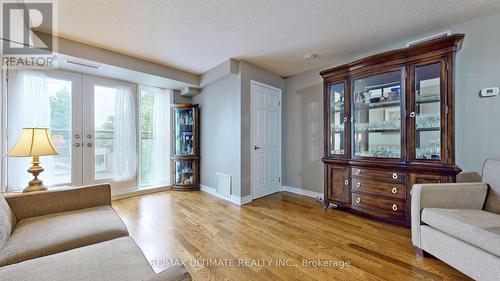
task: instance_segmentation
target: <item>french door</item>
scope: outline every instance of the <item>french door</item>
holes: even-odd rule
[[[20,130],[24,127],[49,127],[53,143],[60,154],[53,156],[45,156],[41,158],[41,164],[46,170],[40,176],[46,186],[78,186],[104,182],[111,183],[114,192],[137,187],[137,138],[136,129],[138,120],[136,110],[137,100],[136,96],[137,88],[135,84],[104,78],[63,71],[28,72],[28,74],[16,73],[8,81],[9,90],[7,100],[7,145],[9,149],[16,143]],[[7,186],[11,189],[23,189],[31,176],[24,171],[29,167],[30,158],[7,158]],[[41,85],[40,94],[20,98],[19,92],[24,92],[15,84],[17,79],[19,85],[26,85],[30,79],[39,79],[36,85]]]
[[[83,129],[80,135],[74,134],[75,149],[83,154],[83,185],[104,182],[111,183],[114,190],[128,188],[137,186],[137,146],[136,141],[137,137],[136,130],[137,126],[136,109],[136,98],[123,102],[119,92],[125,89],[135,98],[136,88],[134,84],[99,77],[83,76]],[[125,169],[119,165],[126,165]]]

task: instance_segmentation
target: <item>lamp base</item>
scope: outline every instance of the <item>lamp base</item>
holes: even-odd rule
[[[32,162],[33,166],[28,169],[27,171],[32,174],[33,174],[34,178],[34,179],[30,181],[28,186],[23,190],[23,193],[30,192],[40,191],[44,191],[48,188],[44,186],[42,180],[38,179],[38,175],[45,170],[39,165],[40,161],[38,156],[33,156],[33,160]]]
[[[38,180],[33,180],[29,182],[29,184],[23,191],[23,193],[29,192],[44,191],[48,190],[46,186],[44,186],[42,181],[37,179]]]

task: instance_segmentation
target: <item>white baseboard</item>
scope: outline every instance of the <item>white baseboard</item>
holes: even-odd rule
[[[217,192],[215,188],[212,188],[205,185],[200,185],[200,190],[207,193],[211,194],[220,198],[238,205],[243,205],[251,202],[252,200],[252,196],[250,195],[241,197],[237,196],[231,194],[229,198],[218,193]]]
[[[289,192],[306,196],[314,198],[321,198],[322,201],[325,194],[307,190],[300,188],[288,186],[282,186],[281,189],[281,191],[285,191]]]

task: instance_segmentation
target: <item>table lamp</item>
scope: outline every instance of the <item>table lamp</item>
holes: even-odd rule
[[[49,128],[24,128],[16,144],[7,152],[6,156],[13,157],[32,157],[32,164],[34,165],[27,170],[29,173],[33,174],[34,178],[33,180],[29,181],[29,185],[22,192],[27,192],[47,190],[47,189],[43,184],[42,180],[38,179],[38,175],[45,170],[39,165],[40,161],[39,156],[57,155],[58,153],[53,144],[49,135]]]

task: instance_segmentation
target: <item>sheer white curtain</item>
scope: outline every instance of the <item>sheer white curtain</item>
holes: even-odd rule
[[[113,180],[118,182],[130,180],[134,178],[136,174],[137,164],[137,146],[136,141],[137,137],[136,126],[136,112],[135,99],[134,95],[129,87],[121,86],[117,86],[116,88],[114,124],[114,143],[113,148],[114,152],[113,175]]]
[[[46,75],[40,72],[28,70],[9,70],[8,91],[8,107],[7,126],[8,150],[15,145],[20,135],[23,128],[30,127],[39,127],[50,128],[51,111],[50,104],[50,98],[48,92],[48,85]],[[33,177],[25,171],[31,166],[31,157],[19,158],[9,157],[7,161],[7,179],[8,187],[12,189],[23,189]],[[50,181],[53,177],[53,165],[52,156],[41,157],[41,165],[46,171],[39,176],[45,184],[50,185]]]
[[[157,88],[154,92],[153,113],[153,129],[152,152],[152,180],[155,185],[170,185],[170,136],[171,132],[170,125],[171,127],[170,116],[170,106],[172,102],[172,90],[166,89],[161,89]]]

